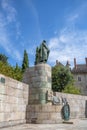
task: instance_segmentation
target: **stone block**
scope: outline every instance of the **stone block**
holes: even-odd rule
[[[55,108],[55,112],[61,112],[62,106],[63,105],[56,105]]]
[[[55,120],[52,120],[48,119],[46,120],[42,120],[40,121],[39,119],[38,123],[47,124],[55,124]]]
[[[7,103],[11,103],[11,105],[14,101],[15,104],[14,99],[15,97],[16,99],[16,97],[8,95],[6,95],[6,98],[5,102]]]
[[[27,120],[30,119],[30,113],[28,112],[26,112],[26,118]]]
[[[39,107],[39,110],[42,112],[47,112],[48,108],[47,105],[41,105],[41,107]]]
[[[3,122],[4,120],[4,112],[2,113],[0,113],[0,122]]]
[[[51,112],[55,112],[55,106],[56,108],[55,104],[53,107],[53,105],[46,108],[50,109],[47,111]]]
[[[2,94],[0,94],[0,102],[5,102],[6,98],[6,95]]]
[[[37,113],[38,119],[41,120],[45,120],[49,119],[49,113]]]
[[[25,91],[23,91],[22,95],[23,93],[22,97],[24,98],[28,98],[29,94],[29,90]]]
[[[22,112],[14,112],[16,113],[12,113],[11,116],[12,120],[20,120],[22,117]],[[13,115],[12,116],[12,114],[13,114]]]
[[[9,112],[10,114],[11,110],[11,104],[5,103],[7,104],[4,104],[5,109],[4,107],[4,112],[7,112],[5,113]]]
[[[26,119],[26,123],[28,124],[29,123],[30,124],[31,123],[31,119]]]
[[[10,96],[15,96],[15,94],[17,90],[16,89],[12,87],[6,86],[6,94]]]
[[[13,104],[14,102],[14,104],[18,103],[18,98],[12,96],[8,96],[9,102],[9,103]]]
[[[61,114],[57,112],[58,113],[52,112],[54,113],[50,113],[50,118],[51,120],[55,120],[55,121],[59,119],[61,119]]]
[[[23,98],[23,91],[22,91],[19,89],[17,89],[15,93],[15,96],[18,98]]]
[[[0,94],[6,94],[6,86],[1,84],[0,87]]]
[[[4,121],[8,121],[11,120],[11,114],[13,113],[4,113]]]
[[[0,113],[4,112],[5,108],[5,103],[1,102],[0,103]]]
[[[17,108],[18,108],[17,111],[20,112],[26,112],[26,105],[18,105]]]
[[[18,89],[23,90],[25,88],[23,86],[24,84],[20,82],[19,81],[16,87]]]
[[[35,112],[35,106],[33,105],[27,105],[27,109],[26,107],[27,111],[34,112]]]
[[[6,81],[5,85],[9,87],[16,88],[17,88],[18,81],[7,77],[6,80]]]
[[[43,112],[43,108],[42,110],[43,106],[44,105],[36,105],[35,107],[35,111],[39,113],[39,112]]]

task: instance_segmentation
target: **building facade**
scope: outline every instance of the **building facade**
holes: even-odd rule
[[[87,58],[85,58],[85,64],[77,64],[76,62],[76,58],[74,58],[74,67],[71,71],[74,76],[75,82],[75,86],[77,86],[80,90],[82,95],[87,95]]]

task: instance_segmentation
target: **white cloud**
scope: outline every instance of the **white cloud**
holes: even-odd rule
[[[50,42],[49,47],[51,50],[52,48],[52,50],[57,48],[59,44],[59,42],[58,38],[54,38],[50,39],[49,43]]]
[[[49,62],[52,64],[54,64],[55,61],[58,60],[63,63],[65,64],[67,60],[70,60],[71,64],[73,64],[73,60],[75,56],[79,61],[83,61],[84,59],[87,55],[87,31],[75,30],[75,33],[73,30],[73,33],[70,33],[67,27],[66,30],[57,37],[55,39],[55,37],[50,39],[49,41],[49,45],[48,43],[50,49]]]
[[[64,18],[65,23],[65,27],[61,29],[60,28],[59,35],[55,37],[51,37],[49,40],[49,44],[48,44],[50,49],[50,51],[49,60],[50,64],[54,64],[56,60],[58,60],[63,63],[65,64],[67,60],[70,60],[72,66],[73,64],[73,59],[76,58],[79,63],[83,63],[84,62],[84,58],[87,57],[87,31],[86,29],[82,30],[77,28],[76,25],[81,24],[81,22],[86,16],[87,18],[87,1],[80,4],[79,4],[77,8],[68,13]],[[55,44],[55,38],[57,42]],[[50,46],[51,46],[53,47],[50,48]]]
[[[4,11],[5,11],[7,15],[6,14],[6,18],[8,22],[9,23],[15,21],[16,21],[16,13],[17,15],[16,9],[9,4],[9,0],[2,0],[2,7]]]
[[[36,24],[34,25],[36,29],[35,31],[37,32],[36,35],[37,35],[37,39],[43,39],[42,36],[40,26],[40,24],[38,12],[32,0],[27,0],[25,1],[32,13],[32,15]]]
[[[7,33],[4,27],[1,31],[0,29],[0,46],[3,47],[6,52],[10,55],[11,55],[11,57],[20,61],[21,61],[22,57],[19,51],[15,49],[16,48],[12,45],[14,44],[10,44],[13,42],[11,42]]]
[[[10,36],[12,32],[10,32],[8,31],[9,25],[9,23],[11,23],[15,22],[15,27],[17,25],[18,25],[18,22],[16,18],[16,13],[17,13],[14,7],[9,4],[9,0],[3,0],[1,1],[2,7],[3,9],[6,14],[6,15],[2,12],[0,12],[0,46],[13,58],[19,61],[21,61],[22,58],[20,57],[22,57],[20,52],[18,52],[20,51],[16,49],[12,40],[11,40]],[[17,34],[18,36],[20,31],[18,27],[19,26],[17,26],[17,30],[18,29],[15,35]]]
[[[70,16],[69,15],[68,20],[70,22],[72,22],[78,19],[79,18],[79,14],[74,14]]]

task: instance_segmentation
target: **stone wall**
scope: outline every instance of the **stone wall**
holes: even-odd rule
[[[57,92],[55,93],[58,98],[59,96],[60,102],[60,104],[58,105],[53,105],[51,101],[53,94],[52,96],[51,81],[51,67],[49,65],[42,63],[44,64],[39,64],[34,66],[27,69],[24,75],[23,81],[28,84],[29,84],[29,99],[28,97],[29,102],[27,106],[26,119],[27,123],[59,123],[63,121],[61,115],[61,110],[63,105],[62,100],[62,98],[66,98],[69,103],[71,112],[70,118],[85,118],[87,113],[86,114],[87,104],[87,97],[85,96],[69,94],[59,93]],[[47,95],[47,99],[46,97]]]
[[[62,98],[66,98],[70,106],[70,112],[71,110],[70,118],[85,118],[86,117],[87,119],[87,96],[84,96],[72,94],[68,94],[56,92],[56,96],[60,98],[61,99]]]
[[[61,114],[61,110],[63,105],[62,102],[62,98],[66,98],[70,106],[70,110],[71,112],[70,117],[71,119],[76,118],[83,118],[87,117],[87,96],[76,95],[72,94],[68,94],[56,92],[55,94],[60,100],[60,104],[58,105],[53,105],[51,101],[53,94],[52,96],[53,93],[51,89],[51,68],[49,65],[45,64],[39,64],[26,70],[23,81],[26,83],[24,83],[20,82],[5,76],[0,74],[0,127],[2,127],[14,125],[27,122],[28,123],[60,123],[62,120]],[[48,91],[48,96],[46,100],[47,93]]]
[[[6,127],[4,126],[14,125],[22,123],[25,123],[26,121],[26,106],[28,103],[28,85],[15,80],[0,74],[0,127]]]
[[[83,118],[87,118],[87,96],[76,95],[74,94],[69,94],[56,92],[55,94],[60,100],[60,104],[56,105],[53,105],[53,104],[49,102],[45,104],[33,105],[35,104],[31,105],[28,105],[27,108],[27,123],[52,123],[56,124],[54,123],[61,123],[63,120],[61,114],[61,110],[63,106],[62,98],[66,98],[66,99],[68,102],[70,106],[70,117],[71,121],[73,119]]]

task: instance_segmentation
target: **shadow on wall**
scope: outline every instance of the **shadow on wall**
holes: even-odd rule
[[[87,99],[85,102],[85,118],[87,118]]]

